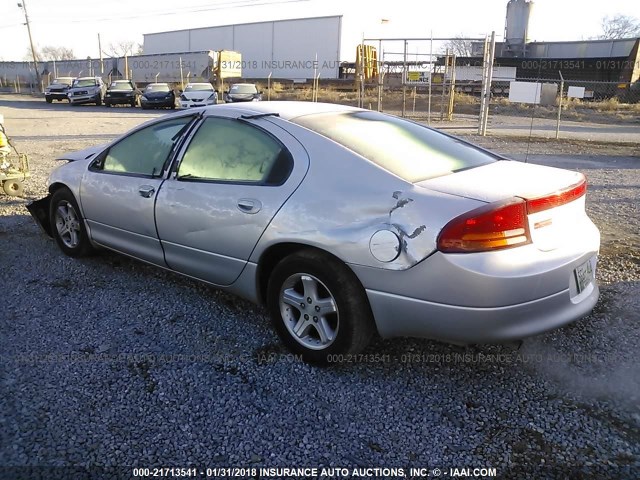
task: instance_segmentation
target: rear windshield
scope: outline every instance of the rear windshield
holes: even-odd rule
[[[409,182],[414,183],[490,163],[498,159],[494,156],[460,140],[453,138],[419,124],[396,117],[369,111],[349,112],[306,115],[292,119],[291,121],[329,138]]]
[[[129,90],[133,90],[133,85],[128,81],[116,81],[111,83],[110,88],[112,89]]]

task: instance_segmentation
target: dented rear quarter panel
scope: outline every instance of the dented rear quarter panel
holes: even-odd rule
[[[346,263],[392,270],[405,270],[424,259],[435,250],[438,232],[452,218],[484,203],[479,201],[439,192],[416,186],[390,173],[342,146],[303,127],[286,122],[286,128],[306,147],[310,160],[309,171],[301,184],[276,215],[255,248],[250,261],[258,263],[261,256],[268,248],[276,244],[290,242],[313,246],[327,251]],[[390,262],[381,262],[370,253],[369,244],[372,235],[380,230],[390,230],[398,236],[401,246],[400,256]],[[269,120],[277,124],[285,120],[275,118]]]

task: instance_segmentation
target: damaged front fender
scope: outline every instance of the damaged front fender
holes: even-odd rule
[[[30,202],[26,207],[37,223],[40,227],[49,237],[53,238],[49,212],[50,212],[50,206],[52,195],[50,194],[41,199]]]

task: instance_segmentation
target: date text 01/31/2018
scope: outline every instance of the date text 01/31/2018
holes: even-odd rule
[[[588,62],[584,60],[556,60],[551,59],[547,60],[523,60],[520,64],[520,68],[529,70],[538,69],[550,69],[554,70],[556,69],[573,70],[590,68],[597,70],[617,70],[634,69],[640,67],[640,61],[634,62],[630,60],[598,60]]]
[[[221,467],[199,469],[194,467],[186,468],[133,468],[133,477],[152,478],[170,477],[175,478],[183,477],[200,478],[204,476],[208,478],[244,478],[248,477],[277,478],[298,478],[302,477],[311,478],[340,478],[357,477],[368,478],[381,476],[387,478],[405,478],[409,476],[413,478],[439,477],[443,474],[452,477],[497,477],[497,469],[490,467],[472,468],[468,467],[452,468],[445,470],[438,468],[411,468],[407,471],[404,467],[358,467],[354,468],[326,467],[321,468],[315,467]]]

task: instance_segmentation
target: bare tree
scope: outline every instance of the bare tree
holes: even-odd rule
[[[32,62],[34,57],[34,55],[32,55],[32,51],[31,47],[27,47],[27,49],[25,55],[23,56],[23,60],[30,62]],[[38,62],[42,60],[40,53],[37,49],[36,51],[35,56]]]
[[[75,57],[73,50],[67,47],[63,47],[45,46],[40,49],[40,55],[43,60],[54,60],[58,61],[65,60],[73,60]]]
[[[461,37],[458,37],[447,41],[441,48],[441,53],[446,53],[447,49],[451,54],[452,53],[458,57],[472,57],[472,40]]]
[[[114,57],[119,57],[130,56],[136,54],[139,48],[139,44],[133,41],[118,41],[120,42],[110,43],[106,50],[107,54]]]
[[[75,58],[73,50],[67,47],[45,46],[40,48],[36,48],[36,58],[38,62],[43,61],[50,61],[71,60]],[[24,57],[27,60],[32,61],[33,57],[29,46]]]
[[[640,20],[634,17],[620,14],[616,14],[614,17],[604,16],[601,21],[602,33],[597,37],[601,39],[615,39],[640,37]]]

